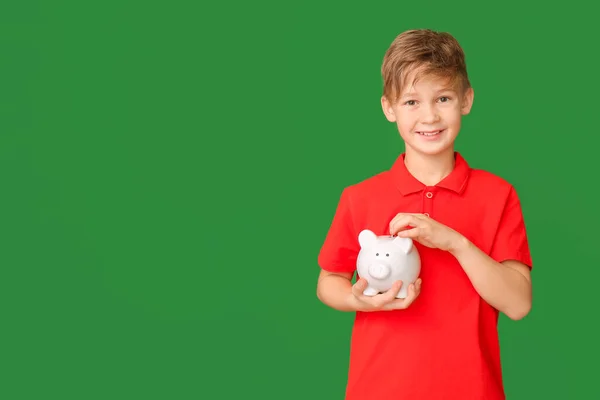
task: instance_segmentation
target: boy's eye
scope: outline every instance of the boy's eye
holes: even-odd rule
[[[445,102],[450,100],[450,98],[446,96],[444,96],[440,98],[441,103],[442,102]]]
[[[414,100],[409,100],[404,103],[407,105],[415,105],[416,101]]]

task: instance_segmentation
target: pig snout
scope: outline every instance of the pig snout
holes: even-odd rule
[[[374,279],[378,279],[380,280],[385,279],[390,275],[391,271],[390,267],[388,265],[381,263],[374,263],[369,266],[368,272]]]

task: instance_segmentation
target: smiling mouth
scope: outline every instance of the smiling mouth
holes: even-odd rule
[[[430,137],[435,136],[443,132],[444,130],[443,128],[442,130],[428,131],[417,131],[416,133],[422,136]]]

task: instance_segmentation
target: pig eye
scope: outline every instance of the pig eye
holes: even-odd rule
[[[376,253],[376,256],[379,256],[379,253]]]
[[[388,254],[387,252],[386,257],[389,257],[389,253]]]

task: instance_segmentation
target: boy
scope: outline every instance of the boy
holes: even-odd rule
[[[381,103],[385,117],[396,124],[406,148],[390,169],[344,189],[318,259],[321,268],[317,286],[317,296],[325,304],[337,310],[356,312],[352,335],[346,400],[377,400],[504,399],[497,325],[498,313],[502,312],[514,321],[523,318],[531,310],[532,294],[530,271],[532,264],[519,198],[510,183],[488,172],[470,168],[466,161],[454,148],[462,117],[470,112],[474,96],[468,77],[462,48],[452,35],[426,30],[410,30],[399,35],[386,52],[382,67],[384,87]],[[378,235],[396,235],[413,239],[421,257],[421,276],[414,282],[397,282],[389,291],[373,296],[362,295],[367,283],[359,276],[354,286],[351,280],[356,269],[356,258],[359,251],[358,234],[362,229],[370,229]],[[409,285],[407,299],[394,299],[402,285]]]

